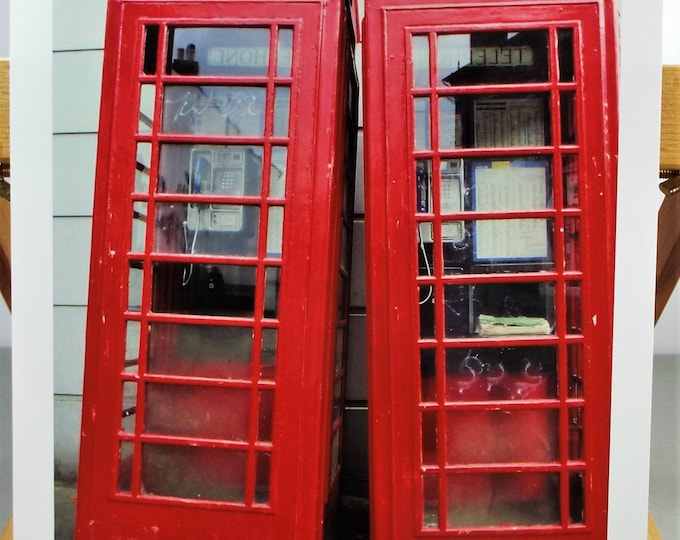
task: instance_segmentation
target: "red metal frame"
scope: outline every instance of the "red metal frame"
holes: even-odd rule
[[[352,22],[342,3],[269,1],[250,2],[110,0],[107,23],[94,215],[76,530],[78,538],[195,538],[199,537],[320,538],[337,500],[337,459],[330,467],[333,436],[339,451],[342,416],[334,411],[334,389],[343,385],[347,301],[339,308],[338,290],[346,299],[351,243],[351,221],[344,205],[347,174],[343,159],[352,155],[347,108]],[[285,197],[240,196],[227,199],[230,204],[260,205],[260,227],[267,227],[267,208],[275,205],[285,209],[282,256],[267,254],[267,236],[261,232],[255,256],[179,254],[162,251],[150,231],[163,204],[187,205],[196,195],[155,191],[161,143],[259,144],[268,149],[274,144],[288,148],[287,183]],[[270,27],[275,40],[278,27],[292,28],[294,37],[291,76],[278,76],[271,66],[266,77],[232,79],[216,76],[201,76],[199,84],[241,83],[269,88],[266,111],[273,111],[273,84],[291,87],[289,135],[272,136],[272,113],[266,115],[265,137],[207,139],[203,137],[162,133],[163,86],[171,84],[196,84],[196,79],[164,72],[167,28],[174,26]],[[253,343],[259,343],[264,327],[278,330],[276,377],[262,376],[260,352],[254,347],[251,366],[234,380],[218,380],[152,373],[146,364],[146,325],[158,323],[224,324],[212,317],[166,313],[152,307],[151,295],[162,282],[152,283],[149,269],[156,263],[183,263],[245,265],[254,269],[257,289],[265,290],[265,268],[281,268],[278,315],[264,317],[264,293],[255,296],[254,318],[232,318],[229,326],[253,328]],[[190,437],[146,433],[140,418],[131,432],[121,428],[121,387],[125,384],[137,387],[134,414],[148,413],[147,384],[189,385],[195,388],[228,388],[248,390],[247,440],[235,443],[216,438],[197,442],[206,449],[241,449],[246,456],[244,499],[235,502],[152,495],[141,490],[141,444],[160,443],[195,446]],[[146,193],[134,193],[137,142],[151,145],[150,188]],[[137,130],[141,84],[155,87],[155,117],[149,134]],[[259,395],[275,396],[271,442],[258,440],[257,428]],[[256,455],[271,455],[269,499],[259,503],[254,492],[257,472]],[[146,209],[147,235],[142,252],[130,246],[133,203]],[[143,328],[137,369],[125,363],[126,329],[129,320]],[[155,73],[143,72],[145,28],[158,27],[158,67]],[[142,286],[142,305],[133,311],[128,305],[129,271],[134,264],[148,270]],[[131,486],[119,487],[120,441],[132,447]],[[171,354],[178,335],[167,331],[165,357]],[[214,403],[214,414],[222,415],[230,402]],[[270,170],[271,152],[265,149],[263,171]],[[166,409],[173,406],[172,400],[156,403]],[[210,407],[205,400],[184,403]],[[206,460],[204,473],[209,474],[213,464]],[[263,174],[263,190],[267,190],[268,173]],[[270,67],[276,49],[270,48]]]
[[[364,78],[366,162],[366,242],[371,474],[372,539],[469,536],[490,539],[513,537],[528,540],[549,537],[605,539],[606,533],[613,296],[617,85],[615,15],[611,1],[434,1],[423,7],[406,0],[367,0],[364,24]],[[437,128],[433,128],[432,150],[414,150],[413,97],[434,98],[439,95],[464,95],[507,92],[542,92],[550,96],[549,112],[554,119],[560,118],[559,91],[576,93],[577,143],[560,143],[560,122],[554,120],[549,143],[544,147],[439,149]],[[442,155],[466,159],[513,155],[546,155],[552,161],[554,205],[545,209],[504,213],[464,211],[452,213],[417,214],[415,159],[432,159],[435,172]],[[492,217],[554,219],[554,261],[565,261],[546,271],[496,274],[418,274],[417,222],[428,219],[437,231],[444,220],[486,220]],[[550,36],[548,62],[550,75],[546,82],[463,85],[450,89],[437,85],[412,90],[411,35],[428,35],[431,44],[438,33],[464,33],[499,30],[513,31],[544,28]],[[523,282],[554,282],[556,327],[552,335],[516,337],[445,336],[442,301],[434,307],[435,332],[432,337],[420,337],[418,287],[430,287],[439,299],[445,286]],[[475,471],[489,475],[495,472],[534,471],[559,475],[559,511],[554,523],[531,526],[514,525],[447,525],[447,509],[441,503],[434,526],[423,527],[424,490],[421,475],[436,475],[435,495],[441,500],[454,496],[447,489],[447,479]],[[523,403],[468,397],[461,403],[441,397],[455,381],[445,373],[445,351],[538,346],[557,348],[557,389],[554,397],[539,389]],[[508,463],[470,464],[462,457],[459,464],[442,449],[448,438],[449,452],[458,445],[455,436],[468,427],[472,436],[483,439],[485,415],[502,410],[530,422],[544,422],[547,414],[557,415],[558,437],[555,459],[537,456],[525,439],[522,456],[501,460]],[[574,28],[575,77],[572,83],[557,80],[557,28]],[[568,207],[564,202],[561,155],[578,155],[579,203]],[[434,379],[439,398],[422,397],[420,356],[423,347],[433,351],[438,376]],[[583,347],[583,394],[576,396],[569,391],[567,352],[569,346]],[[584,522],[570,520],[569,473],[583,474],[585,495]],[[570,267],[564,232],[576,219],[580,220],[580,268]],[[575,313],[569,290],[580,283],[582,332],[574,333],[567,330],[567,314]],[[583,456],[570,453],[570,425],[575,415],[583,415]],[[448,432],[446,417],[458,410],[477,420]],[[422,439],[426,415],[437,425],[438,441],[432,448]],[[475,486],[463,484],[461,498],[474,499]],[[436,56],[430,51],[430,80],[436,80]],[[434,268],[443,268],[441,251],[435,251]],[[437,460],[433,464],[425,455],[431,451]],[[432,111],[434,126],[439,114]]]

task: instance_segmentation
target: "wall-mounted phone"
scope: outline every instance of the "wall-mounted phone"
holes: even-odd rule
[[[441,161],[439,177],[441,181],[439,191],[440,199],[440,210],[442,214],[460,212],[464,210],[464,176],[462,159],[447,159]],[[433,212],[435,208],[433,203],[432,174],[424,167],[419,166],[417,170],[418,212]],[[463,221],[442,221],[442,242],[462,242],[465,237],[465,227]],[[420,226],[420,234],[423,242],[433,242],[432,223],[422,222]]]
[[[244,149],[231,147],[209,146],[198,146],[191,150],[190,160],[189,191],[194,194],[236,196],[242,196],[244,192],[246,155]],[[236,232],[241,230],[243,226],[243,205],[235,205],[192,203],[188,206],[187,217],[187,228],[192,231],[207,230],[230,232]]]

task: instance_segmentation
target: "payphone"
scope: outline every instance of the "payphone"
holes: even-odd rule
[[[357,83],[354,68],[355,6],[342,2],[155,0],[109,0],[96,182],[76,525],[76,538],[105,539],[202,538],[320,539],[333,530],[339,487],[344,379],[352,225],[351,210],[357,123]]]
[[[487,539],[606,538],[606,526],[611,365],[616,137],[616,51],[613,2],[607,0],[514,2],[507,0],[460,1],[436,0],[425,5],[403,0],[367,0],[364,38],[366,179],[367,299],[372,515],[372,539],[389,539],[477,537]]]

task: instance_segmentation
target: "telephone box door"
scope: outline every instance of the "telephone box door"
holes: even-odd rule
[[[111,1],[109,7],[94,224],[77,522],[79,539],[150,538],[321,538],[325,515],[337,489],[341,417],[333,402],[335,388],[342,388],[344,314],[338,300],[348,281],[347,238],[351,238],[345,208],[343,157],[353,154],[348,119],[350,65],[351,27],[342,3],[326,8],[318,2],[175,2]],[[318,60],[321,56],[338,58],[322,72]]]
[[[366,208],[373,537],[377,540],[468,535],[481,538],[606,538],[612,298],[616,84],[612,5],[608,2],[435,2],[421,7],[402,1],[367,0],[364,47],[367,176]]]

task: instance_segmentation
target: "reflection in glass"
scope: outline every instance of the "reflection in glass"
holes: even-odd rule
[[[490,527],[501,526],[505,529],[514,526],[549,525],[558,524],[560,519],[559,490],[559,473],[524,472],[520,473],[465,473],[451,474],[448,479],[448,527]]]
[[[251,376],[252,340],[253,329],[249,327],[215,326],[160,323],[151,323],[149,333],[148,372],[156,374],[227,379],[249,380]]]
[[[140,95],[139,122],[138,129],[139,133],[150,133],[153,128],[155,105],[155,85],[151,84],[141,84]]]
[[[148,193],[149,189],[149,180],[151,160],[151,152],[152,148],[151,143],[141,142],[137,144],[136,167],[134,187],[134,193]]]
[[[283,137],[288,135],[289,114],[290,108],[290,87],[278,86],[275,91],[274,116],[273,135]]]
[[[142,446],[142,489],[144,494],[185,498],[231,502],[244,502],[245,492],[246,452],[205,447],[147,444]],[[175,474],[180,470],[183,474]]]
[[[166,133],[187,133],[205,135],[261,136],[264,132],[265,87],[230,86],[166,86],[163,102],[163,120],[162,131]]]
[[[168,65],[166,69],[167,74],[190,75],[225,75],[266,76],[268,72],[270,33],[269,28],[224,27],[197,27],[193,28],[175,28],[171,30],[168,46]]]
[[[281,28],[280,27],[278,37],[277,66],[276,74],[280,77],[287,77],[291,75],[292,57],[292,51],[293,29]]]
[[[145,433],[175,436],[187,436],[239,441],[247,441],[250,395],[249,389],[202,386],[189,386],[170,384],[152,384],[146,383],[146,406],[144,426]]]
[[[437,43],[438,77],[446,86],[498,83],[539,82],[548,80],[548,32],[543,30],[478,32],[470,34],[442,34],[438,36]]]
[[[429,87],[430,83],[429,39],[427,35],[412,36],[413,71],[413,88]]]
[[[415,131],[414,135],[415,147],[416,150],[426,150],[431,148],[430,117],[430,102],[429,98],[426,97],[422,98],[414,98],[414,127]]]

